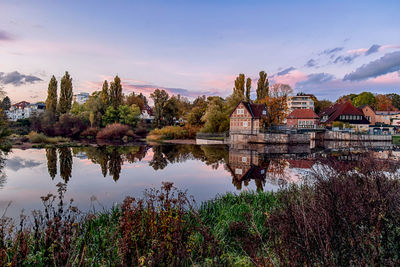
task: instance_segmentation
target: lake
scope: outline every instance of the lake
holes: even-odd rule
[[[316,165],[318,154],[312,153],[307,146],[268,146],[258,145],[241,147],[237,146],[161,145],[144,145],[118,147],[114,146],[74,148],[21,149],[14,149],[5,156],[0,164],[0,213],[11,203],[7,210],[7,216],[17,218],[23,209],[25,214],[30,214],[32,210],[43,208],[40,197],[51,193],[56,194],[58,182],[66,183],[67,188],[66,199],[73,198],[75,204],[82,210],[109,208],[115,203],[121,203],[126,196],[141,197],[145,189],[153,187],[159,188],[163,181],[173,182],[175,186],[193,196],[198,203],[227,192],[239,192],[245,190],[275,190],[287,184],[300,181]],[[396,158],[397,154],[392,151],[375,151],[378,158]]]

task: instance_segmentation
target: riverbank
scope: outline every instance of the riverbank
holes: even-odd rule
[[[2,220],[0,259],[2,265],[85,265],[129,266],[140,265],[153,266],[162,264],[171,265],[218,265],[237,266],[266,265],[362,265],[367,262],[379,262],[383,265],[396,265],[400,256],[400,192],[399,173],[387,171],[386,163],[368,158],[362,158],[354,162],[326,161],[301,186],[293,185],[274,192],[244,192],[240,194],[227,193],[200,204],[193,202],[185,192],[175,188],[171,183],[163,183],[162,189],[148,189],[141,200],[128,196],[123,203],[110,209],[97,212],[81,213],[73,203],[66,207],[63,198],[67,185],[59,184],[58,195],[49,195],[42,197],[44,208],[42,214],[34,213],[34,218],[29,219],[22,217],[22,223]]]

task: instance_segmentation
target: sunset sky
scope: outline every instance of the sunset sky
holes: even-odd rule
[[[215,0],[191,1],[81,1],[34,1],[0,0],[0,82],[13,102],[24,100],[32,102],[45,100],[48,83],[52,74],[59,80],[66,70],[71,73],[75,93],[99,90],[104,79],[110,79],[117,74],[122,78],[125,94],[133,91],[148,94],[156,88],[164,88],[172,94],[179,94],[192,98],[200,94],[226,96],[231,93],[235,77],[241,72],[254,79],[253,89],[260,70],[267,71],[271,83],[280,82],[289,84],[298,92],[314,93],[318,98],[327,98],[333,100],[344,94],[361,92],[366,90],[378,93],[400,92],[400,1],[243,1],[219,1]]]

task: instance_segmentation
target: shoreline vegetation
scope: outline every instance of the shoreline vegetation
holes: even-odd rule
[[[122,203],[107,210],[82,212],[70,201],[65,200],[66,185],[58,183],[58,193],[41,197],[44,207],[43,211],[34,211],[30,217],[22,215],[19,222],[3,217],[0,221],[0,263],[4,266],[36,265],[77,266],[101,265],[112,266],[170,266],[195,265],[200,266],[321,265],[336,266],[359,265],[396,265],[400,263],[400,175],[384,161],[378,161],[366,156],[357,161],[345,162],[337,160],[322,161],[320,167],[312,172],[303,183],[290,185],[275,192],[243,192],[239,194],[227,193],[202,203],[197,203],[183,191],[174,187],[172,183],[164,182],[160,189],[147,189],[142,198],[126,197]]]

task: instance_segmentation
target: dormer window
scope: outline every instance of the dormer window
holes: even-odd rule
[[[243,115],[244,113],[244,109],[237,109],[237,114],[239,115]]]

